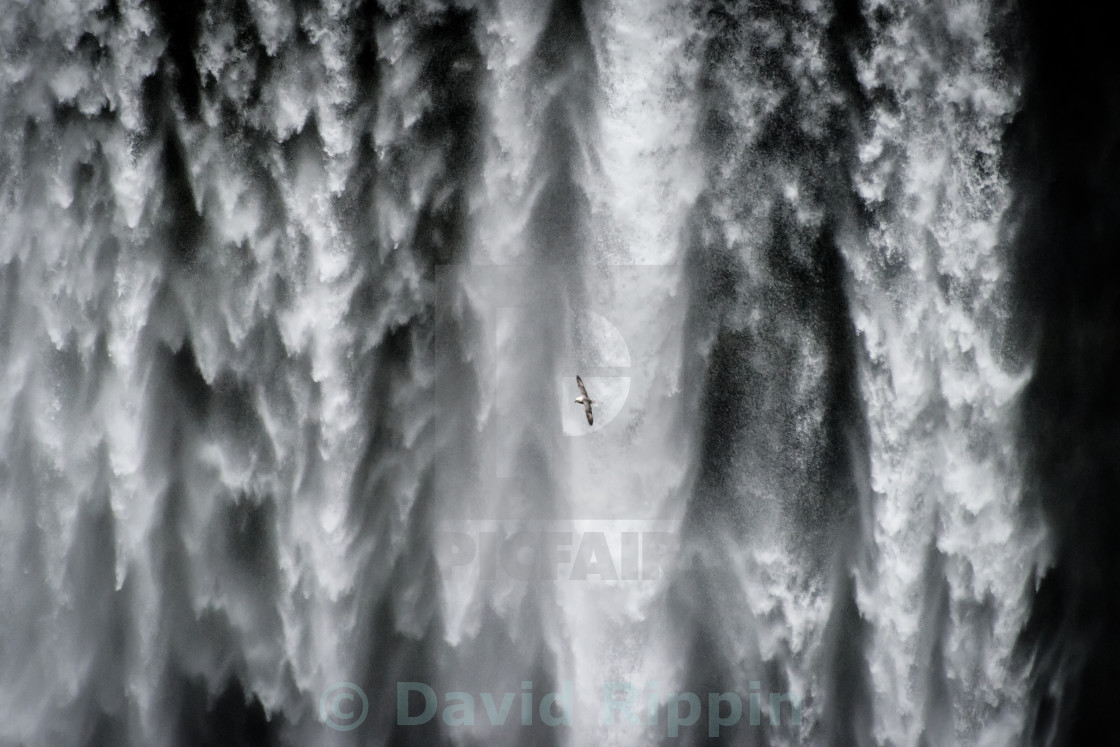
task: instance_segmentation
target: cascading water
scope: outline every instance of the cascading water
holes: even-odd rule
[[[662,0],[377,3],[370,0],[3,0],[0,20],[0,745],[652,744],[995,745],[1092,743],[1116,657],[1097,657],[1116,621],[1109,488],[1114,489],[1116,291],[1100,277],[1116,230],[1115,73],[1096,91],[1085,82],[1104,68],[1102,20],[994,0],[679,3]],[[474,724],[447,715],[451,692],[473,693]],[[574,402],[578,373],[596,400],[594,425]],[[1063,56],[1061,39],[1088,28],[1086,48]],[[1079,146],[1070,110],[1095,120]],[[1062,88],[1062,70],[1079,82],[1085,102]],[[428,719],[419,685],[440,699]]]

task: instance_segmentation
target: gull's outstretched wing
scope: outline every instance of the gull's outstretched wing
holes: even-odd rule
[[[580,392],[583,397],[590,399],[588,395],[585,387],[580,377],[578,375],[576,376],[577,386]]]
[[[584,402],[585,413],[589,425],[593,425],[593,419],[592,406],[590,402]]]

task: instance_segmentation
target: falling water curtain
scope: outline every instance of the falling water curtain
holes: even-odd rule
[[[1110,271],[1120,243],[1120,70],[1105,9],[1021,0],[754,0],[430,0],[0,0],[0,745],[295,745],[408,744],[1085,745],[1117,742],[1111,691],[1118,674],[1120,423],[1120,286]],[[593,423],[576,402],[578,374],[595,403]]]

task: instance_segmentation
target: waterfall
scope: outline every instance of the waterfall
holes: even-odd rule
[[[1106,729],[1115,611],[1116,297],[1106,258],[1116,246],[1118,88],[1102,15],[1005,0],[727,2],[723,0],[425,0],[3,0],[0,24],[0,745],[700,744],[985,746],[1091,744]],[[577,374],[594,400],[594,423],[575,402]]]

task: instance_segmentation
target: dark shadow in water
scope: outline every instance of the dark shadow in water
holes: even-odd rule
[[[1022,107],[1009,130],[1015,199],[1011,212],[1014,227],[1017,351],[1033,363],[1033,375],[1021,399],[1020,447],[1027,460],[1026,495],[1028,509],[1040,510],[1052,532],[1055,565],[1046,571],[1034,595],[1029,623],[1019,642],[1018,654],[1030,667],[1032,681],[1027,739],[1035,745],[1072,746],[1115,742],[1115,687],[1120,678],[1120,542],[1120,311],[1120,288],[1115,269],[1120,250],[1120,67],[1115,60],[1115,27],[1101,4],[1065,5],[1029,0],[1019,4],[1023,25],[1024,94]]]

